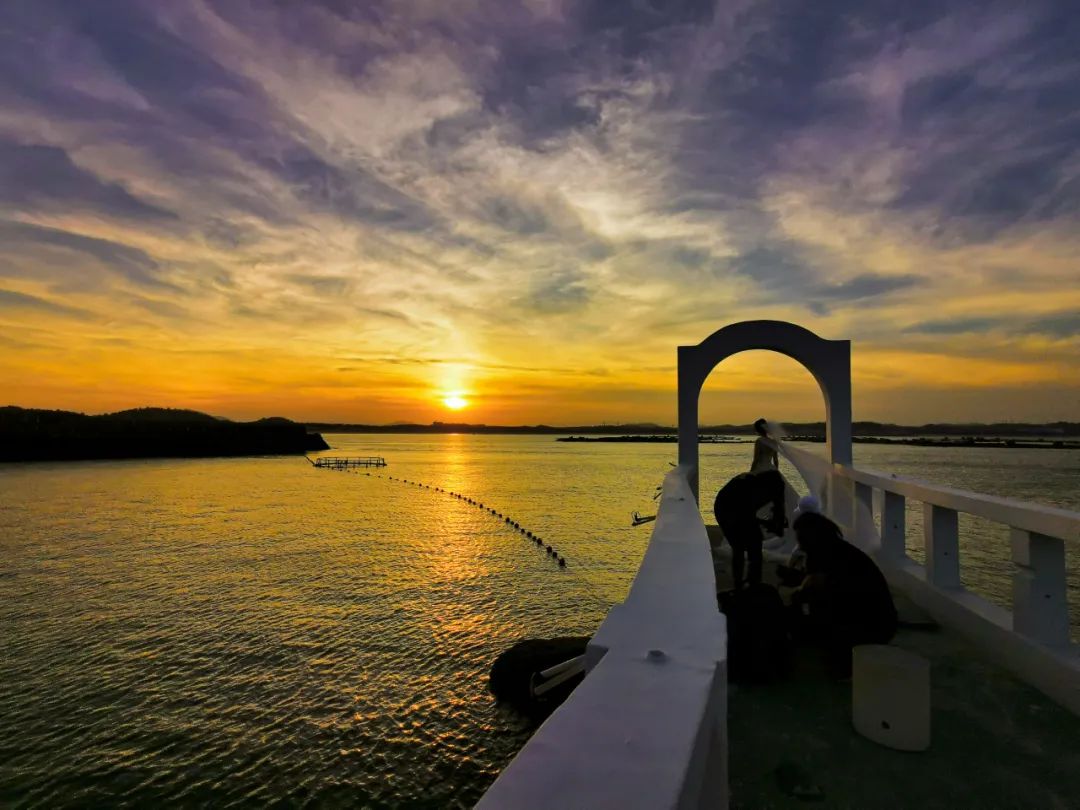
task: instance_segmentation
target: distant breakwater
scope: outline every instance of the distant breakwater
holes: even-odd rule
[[[556,438],[557,442],[605,442],[628,443],[675,443],[679,438],[675,435],[622,435],[618,436],[572,436]],[[751,440],[728,437],[708,436],[704,435],[697,438],[700,443],[713,444],[741,444],[750,443]]]
[[[953,437],[890,437],[856,436],[851,440],[855,443],[954,448],[971,447],[1005,449],[1080,449],[1080,441],[1072,440],[1050,439],[1043,440],[983,437],[979,436]],[[677,435],[658,435],[592,436],[572,436],[556,438],[560,442],[666,443],[675,443],[678,439]],[[750,443],[750,439],[702,435],[697,438],[700,444],[731,444]],[[797,442],[823,443],[827,440],[821,435],[786,436],[786,441]]]
[[[72,412],[0,407],[0,462],[39,461],[109,460],[144,458],[194,458],[297,454],[329,448],[320,434],[308,432],[304,425],[280,417],[247,422],[233,422],[193,411],[145,408],[98,416],[90,416]]]
[[[856,436],[851,440],[855,443],[951,448],[974,447],[992,449],[1080,449],[1080,441],[1051,439],[1042,440],[983,437],[979,436],[957,437],[890,437]],[[825,443],[825,436],[789,436],[784,440],[797,442]]]

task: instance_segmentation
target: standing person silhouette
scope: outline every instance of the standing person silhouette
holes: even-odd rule
[[[785,481],[777,469],[771,468],[759,472],[743,473],[734,477],[718,491],[714,504],[714,515],[721,530],[732,549],[732,572],[736,591],[742,588],[745,558],[749,561],[748,581],[751,585],[761,583],[763,555],[762,546],[764,539],[763,526],[773,534],[782,535],[787,523],[784,510],[785,500]],[[771,515],[765,519],[759,518],[758,511],[771,504]]]
[[[778,469],[778,454],[776,442],[768,434],[768,427],[766,418],[761,418],[753,423],[754,430],[759,434],[754,443],[754,452],[751,472],[756,473],[771,469]]]

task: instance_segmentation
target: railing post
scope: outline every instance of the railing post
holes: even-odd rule
[[[826,514],[843,527],[845,531],[854,529],[854,503],[852,487],[853,483],[851,479],[845,475],[837,472],[839,465],[834,465],[829,475],[826,502]]]
[[[1011,528],[1012,559],[1016,567],[1013,576],[1013,630],[1050,646],[1068,645],[1069,640],[1069,624],[1066,594],[1067,590],[1064,543],[1061,539],[1023,530]]]
[[[927,503],[924,506],[924,533],[927,579],[931,584],[944,588],[961,588],[959,565],[958,516],[955,510]]]
[[[873,489],[870,485],[855,481],[854,486],[854,516],[853,523],[857,536],[861,536],[866,530],[875,531],[873,511]]]
[[[881,524],[882,551],[885,556],[891,559],[900,559],[906,555],[906,506],[904,496],[884,489]]]

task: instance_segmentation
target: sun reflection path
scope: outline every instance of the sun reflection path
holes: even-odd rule
[[[508,527],[519,533],[524,538],[534,543],[537,548],[542,550],[562,569],[567,568],[569,562],[550,543],[546,543],[540,536],[527,529],[509,516],[477,500],[460,493],[424,483],[396,477],[391,475],[373,474],[369,472],[362,473],[357,470],[340,469],[340,471],[349,472],[370,477],[383,478],[390,481],[445,494],[488,513],[493,517],[502,521]]]

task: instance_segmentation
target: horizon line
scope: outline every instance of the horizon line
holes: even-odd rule
[[[307,419],[272,415],[243,420],[211,414],[191,408],[182,408],[155,406],[140,406],[98,413],[90,413],[59,408],[39,408],[5,404],[0,409],[10,408],[31,411],[67,413],[91,417],[110,416],[143,410],[172,411],[200,414],[232,422],[257,421],[264,419],[281,418],[310,427],[327,428],[333,427],[386,429],[401,428],[474,428],[515,430],[528,429],[560,430],[610,428],[649,428],[668,431],[677,431],[677,424],[665,424],[649,421],[603,422],[588,422],[572,424],[558,424],[541,422],[529,424],[492,424],[484,422],[453,422],[433,419],[430,423],[406,421],[383,423]],[[935,421],[912,424],[882,421],[874,419],[852,419],[852,426],[869,424],[908,429],[934,427],[990,427],[1007,425],[1021,427],[1079,426],[1080,421],[1054,420],[1036,422],[1007,420],[986,421]],[[753,423],[715,422],[717,423],[699,423],[698,429],[724,429],[753,431]],[[808,428],[825,426],[825,420],[779,422],[779,424]]]

